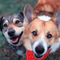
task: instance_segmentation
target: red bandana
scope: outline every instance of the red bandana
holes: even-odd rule
[[[33,52],[34,51],[27,50],[27,53],[26,60],[45,60],[49,54],[51,50],[50,48],[45,55],[40,59],[35,58]]]

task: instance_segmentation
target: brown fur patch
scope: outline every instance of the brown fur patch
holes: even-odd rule
[[[60,8],[60,0],[38,0],[38,2],[34,9],[37,15],[37,16],[42,15],[48,15],[52,17],[55,12]]]

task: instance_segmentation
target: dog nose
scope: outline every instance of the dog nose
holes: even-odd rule
[[[36,53],[39,54],[41,54],[45,51],[44,50],[43,46],[39,45],[35,48]]]
[[[9,30],[8,33],[9,36],[14,36],[15,34],[15,30]]]

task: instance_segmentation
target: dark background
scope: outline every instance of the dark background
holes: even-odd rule
[[[0,0],[0,16],[5,16],[5,17],[9,15],[16,14],[22,11],[23,11],[25,5],[28,4],[29,4],[33,7],[36,5],[38,0]],[[24,56],[22,59],[20,56],[20,59],[19,58],[19,55],[18,55],[14,52],[13,51],[9,46],[2,35],[1,31],[0,34],[0,60],[19,60],[25,60]],[[60,60],[60,50],[58,50],[58,51],[54,53],[49,55],[46,60]]]

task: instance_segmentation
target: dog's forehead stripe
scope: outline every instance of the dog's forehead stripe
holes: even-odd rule
[[[38,40],[37,38],[37,42],[36,40],[35,43],[33,45],[33,49],[34,53],[36,53],[35,49],[38,45],[42,45],[43,46],[45,50],[43,54],[40,55],[44,55],[46,53],[47,49],[47,44],[45,40],[44,33],[44,31],[43,31],[41,36]]]

